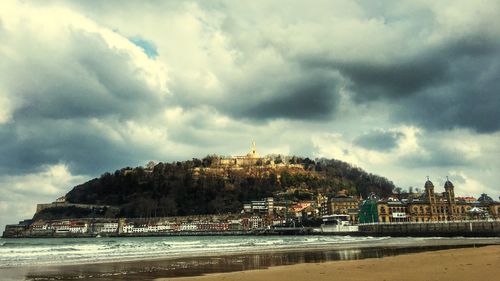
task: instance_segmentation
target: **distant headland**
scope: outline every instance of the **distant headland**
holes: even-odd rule
[[[319,229],[325,231],[323,227],[334,216],[337,224],[347,225],[390,223],[420,223],[499,219],[500,203],[483,193],[479,198],[456,196],[451,181],[447,180],[444,187],[445,193],[435,193],[433,184],[429,179],[424,183],[424,193],[403,191],[386,178],[366,172],[359,168],[335,159],[313,159],[294,156],[273,155],[261,156],[257,153],[256,142],[252,142],[249,153],[242,156],[228,156],[209,155],[201,159],[194,158],[183,162],[161,163],[150,162],[144,167],[127,167],[101,176],[74,187],[70,191],[53,202],[38,204],[33,218],[7,227],[4,233],[5,237],[31,237],[117,235],[142,235],[220,233],[251,233],[290,228],[310,227],[309,232]]]

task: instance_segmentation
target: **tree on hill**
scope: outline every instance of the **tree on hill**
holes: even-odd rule
[[[217,156],[210,155],[200,160],[196,159],[182,162],[164,163],[157,163],[153,169],[147,172],[142,168],[125,168],[112,174],[106,172],[100,177],[74,187],[66,196],[68,202],[77,203],[110,205],[120,207],[119,217],[141,217],[233,213],[240,212],[244,203],[253,200],[257,200],[284,192],[290,189],[297,189],[301,190],[295,195],[297,200],[310,199],[316,194],[334,194],[340,190],[345,189],[352,195],[361,195],[366,198],[372,191],[380,196],[388,196],[395,187],[393,183],[382,177],[368,173],[347,163],[336,160],[319,159],[315,161],[308,158],[292,157],[291,163],[302,164],[306,169],[300,171],[284,169],[279,172],[275,170],[251,173],[245,170],[229,170],[221,174],[210,172],[201,172],[195,177],[192,172],[194,167],[210,167]]]

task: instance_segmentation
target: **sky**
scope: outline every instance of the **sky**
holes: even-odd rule
[[[454,184],[457,195],[476,196],[485,193],[498,200],[500,190],[500,1],[370,1],[169,1],[7,1],[0,3],[0,226],[33,216],[36,203],[51,202],[78,184],[123,167],[144,165],[151,160],[167,162],[201,158],[208,154],[245,155],[254,139],[260,154],[276,153],[314,158],[325,157],[346,161],[369,172],[385,176],[401,188],[422,188],[427,176],[434,182],[437,192],[442,192],[447,175]]]

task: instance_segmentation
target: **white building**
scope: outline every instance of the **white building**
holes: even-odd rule
[[[249,218],[249,228],[252,229],[260,229],[264,227],[263,220],[261,217],[257,216],[253,216]]]
[[[118,231],[118,223],[103,223],[102,227],[100,231],[100,232],[105,233],[114,233]]]
[[[197,223],[191,222],[185,222],[180,225],[180,231],[197,231],[198,229]]]

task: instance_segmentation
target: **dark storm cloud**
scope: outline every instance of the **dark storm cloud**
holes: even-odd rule
[[[410,95],[420,90],[431,86],[445,79],[447,74],[447,62],[438,57],[422,57],[422,58],[391,62],[387,64],[365,64],[361,63],[343,64],[338,65],[339,71],[345,75],[350,80],[349,87],[355,95],[355,100],[359,102],[374,100],[380,98],[395,98]]]
[[[10,71],[3,74],[7,91],[16,101],[11,120],[0,126],[0,174],[16,175],[37,172],[47,166],[62,163],[68,165],[72,173],[94,175],[110,169],[141,163],[155,156],[151,149],[129,137],[126,122],[130,120],[141,122],[162,109],[164,102],[163,94],[158,88],[150,86],[145,80],[145,70],[136,65],[129,50],[110,47],[101,34],[73,29],[64,40],[64,48],[55,53],[51,53],[51,48],[42,46],[36,51],[25,52],[24,59],[11,67]],[[13,62],[8,59],[4,61],[7,66]]]
[[[270,65],[269,69],[264,68],[256,73],[250,73],[244,79],[236,81],[226,81],[226,88],[224,93],[211,96],[206,93],[200,94],[197,85],[175,82],[171,83],[171,90],[175,93],[173,99],[184,108],[195,108],[201,104],[210,106],[223,114],[234,118],[260,122],[277,119],[302,120],[329,120],[333,117],[338,108],[340,98],[339,91],[342,84],[337,74],[327,71],[319,71],[306,66],[302,68],[290,63],[286,62],[278,65]]]
[[[89,174],[93,175],[101,173],[109,169],[125,167],[132,164],[130,159],[136,159],[145,163],[147,159],[154,159],[154,153],[136,145],[131,140],[116,141],[106,135],[107,131],[97,129],[93,123],[86,120],[46,120],[27,120],[22,124],[11,124],[0,127],[0,139],[3,143],[0,147],[0,174],[21,174],[37,172],[42,166],[63,163],[68,165],[72,173],[79,174]]]
[[[500,130],[500,122],[496,122],[500,117],[500,79],[500,44],[498,40],[478,35],[446,42],[438,48],[424,49],[417,55],[399,60],[392,60],[382,63],[364,62],[334,61],[318,58],[308,58],[303,60],[304,64],[310,67],[326,68],[336,70],[349,81],[347,85],[355,102],[362,103],[378,100],[387,101],[392,109],[392,117],[395,122],[403,121],[434,129],[468,128],[483,133],[490,133]]]
[[[399,132],[395,132],[383,131],[376,130],[369,133],[360,136],[354,140],[355,144],[363,147],[368,149],[382,151],[388,151],[396,147],[399,139],[405,135]]]
[[[35,118],[69,119],[74,118],[99,117],[113,115],[123,117],[139,115],[157,109],[160,104],[160,98],[150,90],[142,80],[132,73],[139,71],[130,67],[130,57],[125,53],[113,52],[100,37],[93,34],[74,32],[71,39],[71,51],[60,59],[65,63],[58,64],[40,63],[34,70],[30,65],[18,66],[15,75],[23,78],[25,82],[16,84],[11,91],[14,95],[24,97],[24,105],[15,112],[14,119]],[[39,58],[28,60],[30,64]]]
[[[481,133],[492,133],[500,130],[500,84],[500,53],[496,56],[485,56],[481,58],[468,58],[455,62],[453,72],[454,80],[434,88],[427,89],[403,101],[404,109],[397,111],[395,116],[407,120],[413,121],[428,128],[438,129],[469,128]]]
[[[236,115],[258,119],[272,119],[279,118],[292,119],[315,120],[329,118],[336,108],[338,100],[338,95],[335,81],[319,80],[311,78],[313,80],[290,81],[290,84],[279,85],[279,87],[270,90],[269,96],[264,100],[258,101],[246,108],[242,108],[240,112],[232,112]]]

